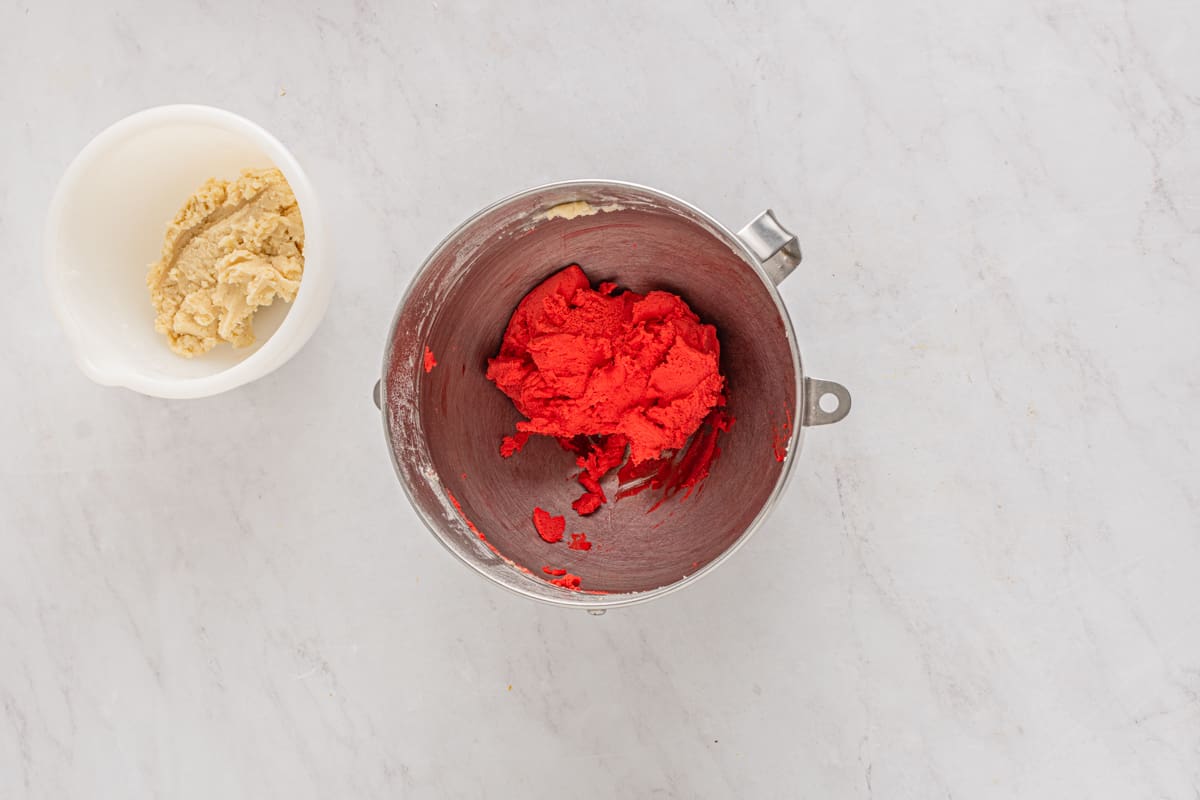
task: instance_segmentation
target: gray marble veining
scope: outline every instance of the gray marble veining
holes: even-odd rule
[[[1194,797],[1200,794],[1200,170],[1200,5],[1188,2],[728,2],[647,4],[198,2],[13,3],[0,4],[0,257],[5,291],[0,338],[0,797],[846,797]],[[370,397],[388,320],[415,267],[450,227],[493,198],[548,180],[597,176],[635,180],[679,194],[736,228],[768,205],[802,237],[806,261],[784,286],[810,372],[846,383],[856,410],[839,426],[810,432],[793,484],[773,518],[729,564],[691,590],[599,618],[537,606],[489,586],[452,561],[420,526],[393,478]],[[252,117],[279,136],[306,166],[323,200],[339,273],[330,314],[309,345],[282,370],[242,390],[204,401],[166,402],[92,385],[77,372],[51,315],[40,272],[41,226],[55,180],[94,132],[133,110],[166,102],[212,103]]]

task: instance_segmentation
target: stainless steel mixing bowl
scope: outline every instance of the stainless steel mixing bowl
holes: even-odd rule
[[[677,198],[643,186],[611,181],[572,181],[539,187],[511,196],[472,216],[435,249],[412,283],[393,320],[376,395],[393,464],[410,501],[430,530],[453,554],[482,575],[525,596],[556,604],[593,610],[645,601],[685,586],[718,566],[749,538],[780,495],[799,451],[803,427],[838,422],[850,409],[850,396],[839,384],[804,377],[791,322],[775,286],[801,261],[795,238],[767,210],[736,235],[702,212]],[[653,491],[607,503],[589,518],[575,516],[568,505],[580,493],[573,456],[546,437],[534,437],[520,454],[504,460],[498,444],[521,417],[509,399],[485,379],[486,360],[496,354],[511,312],[526,293],[552,273],[571,263],[579,263],[593,282],[611,281],[640,293],[659,288],[680,294],[701,318],[717,327],[734,428],[719,440],[722,451],[701,491],[685,499],[677,495],[651,511],[658,498]],[[534,530],[530,516],[535,505],[567,514],[568,532],[585,531],[595,547],[585,552],[545,543]],[[582,593],[549,584],[543,565],[566,569],[582,578]],[[827,394],[837,399],[833,411],[821,410],[820,399]],[[438,364],[427,373],[423,365],[426,346]]]

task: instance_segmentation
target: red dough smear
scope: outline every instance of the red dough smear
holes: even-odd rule
[[[470,530],[478,536],[482,540],[486,540],[485,536],[466,515],[460,503],[455,495],[451,492],[447,491],[447,495],[456,511]]]
[[[721,451],[717,443],[720,434],[729,431],[735,420],[721,409],[716,409],[708,415],[685,449],[668,457],[651,460],[639,465],[628,463],[617,472],[620,487],[616,495],[618,500],[639,494],[647,489],[663,490],[662,498],[650,510],[655,509],[665,500],[682,491],[685,499],[700,487]]]
[[[475,534],[491,552],[504,560],[516,568],[528,573],[528,569],[511,561],[501,554],[496,546],[489,542],[483,532],[479,530],[471,520],[466,515],[457,497],[447,489],[447,494],[454,508],[469,530]]]
[[[563,539],[565,528],[565,519],[562,515],[555,517],[538,506],[533,513],[533,521],[540,538],[549,543],[556,543]]]
[[[432,370],[437,364],[434,354],[428,346],[425,346],[423,359],[424,371],[427,373],[431,372]]]
[[[572,533],[568,548],[572,550],[577,550],[586,551],[591,549],[592,543],[588,541],[585,533]]]
[[[786,458],[791,437],[792,427],[792,419],[790,409],[785,409],[785,422],[773,432],[773,450],[775,458],[777,462],[783,462]]]

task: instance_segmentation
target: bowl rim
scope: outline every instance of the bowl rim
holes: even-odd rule
[[[409,503],[426,528],[442,546],[479,576],[516,594],[540,602],[566,608],[582,609],[599,614],[610,608],[631,606],[662,597],[694,584],[734,555],[761,526],[777,505],[789,482],[803,443],[804,427],[800,410],[805,407],[805,383],[801,357],[791,318],[776,284],[770,279],[757,256],[735,232],[692,204],[673,195],[646,185],[627,181],[596,178],[550,182],[519,191],[497,200],[475,212],[454,228],[432,249],[408,284],[389,325],[380,374],[378,404],[390,460]],[[460,234],[485,215],[530,195],[561,189],[608,187],[646,192],[686,208],[712,227],[758,276],[766,288],[780,315],[791,354],[796,383],[796,403],[792,411],[792,427],[782,468],[771,492],[745,530],[719,555],[693,573],[670,583],[644,591],[600,594],[564,590],[549,597],[530,591],[514,578],[511,582],[500,579],[453,546],[439,530],[435,521],[417,503],[415,493],[398,461],[390,431],[386,386],[394,345],[396,328],[420,279],[429,267]]]
[[[77,366],[91,379],[100,385],[121,386],[151,396],[173,399],[206,397],[236,388],[263,376],[285,363],[307,339],[302,329],[311,314],[323,315],[322,294],[317,285],[323,268],[324,231],[313,185],[296,158],[279,140],[260,125],[233,112],[212,106],[196,104],[172,104],[148,108],[123,117],[94,136],[73,158],[58,181],[48,209],[44,228],[43,271],[55,315],[68,338]],[[257,145],[286,178],[297,199],[305,229],[305,272],[296,296],[279,327],[257,349],[238,362],[209,376],[169,378],[147,375],[124,365],[99,365],[88,354],[86,330],[67,300],[59,243],[66,204],[83,172],[119,143],[143,131],[180,122],[210,125],[241,136]]]

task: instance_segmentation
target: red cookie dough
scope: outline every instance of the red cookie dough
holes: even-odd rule
[[[595,291],[578,265],[571,265],[546,279],[520,302],[507,326],[499,354],[488,362],[487,377],[511,399],[527,420],[516,423],[519,433],[555,436],[576,452],[580,482],[586,492],[572,505],[579,514],[593,513],[606,499],[599,480],[623,462],[628,447],[628,464],[638,465],[664,457],[664,452],[681,449],[714,408],[724,405],[725,380],[719,370],[720,350],[714,326],[704,324],[680,297],[665,291],[621,292],[610,282]],[[510,454],[520,448],[506,441],[501,448]]]

